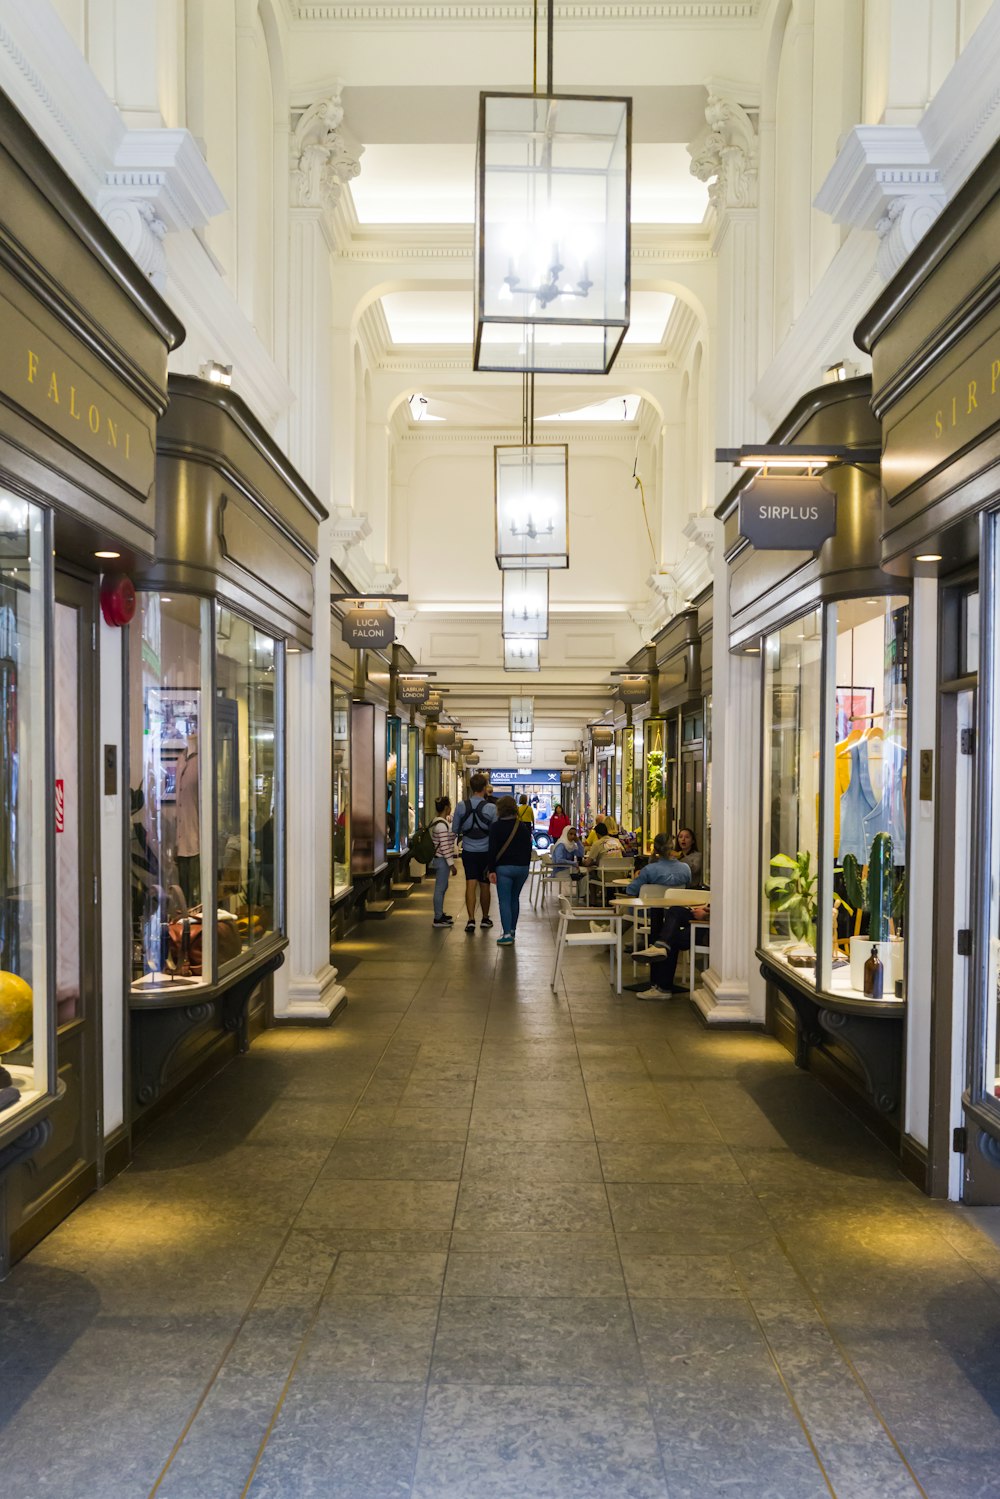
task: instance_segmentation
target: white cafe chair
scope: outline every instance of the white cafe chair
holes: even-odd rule
[[[556,938],[556,955],[550,988],[557,991],[564,953],[567,948],[609,946],[610,981],[619,995],[622,991],[622,919],[621,914],[604,908],[574,907],[566,895],[560,894],[558,898],[560,915]],[[584,923],[584,930],[572,930],[574,923]],[[592,921],[599,929],[591,931]]]

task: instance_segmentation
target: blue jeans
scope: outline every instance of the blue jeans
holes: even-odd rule
[[[529,875],[529,866],[517,866],[507,864],[498,866],[496,871],[497,885],[497,895],[503,934],[513,934],[516,930],[519,911],[519,895]]]
[[[450,867],[447,861],[438,856],[434,859],[435,877],[435,883],[433,899],[434,917],[438,920],[444,913],[444,901],[450,878]]]

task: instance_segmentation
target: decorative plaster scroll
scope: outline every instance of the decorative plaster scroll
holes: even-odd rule
[[[705,110],[706,127],[689,146],[692,175],[707,184],[711,203],[719,214],[731,209],[756,207],[758,188],[757,157],[757,139],[754,124],[746,110],[733,100],[712,93]]]
[[[337,205],[345,185],[360,174],[360,160],[364,147],[344,124],[344,110],[341,101],[341,90],[338,86],[329,97],[315,102],[295,117],[291,145],[291,189],[293,206],[333,210]]]
[[[102,199],[101,210],[103,218],[143,272],[160,292],[165,291],[167,280],[167,261],[163,242],[168,226],[159,216],[152,201],[124,196],[110,195]]]

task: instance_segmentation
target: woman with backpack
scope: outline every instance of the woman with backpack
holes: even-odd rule
[[[435,800],[436,817],[432,821],[429,828],[435,851],[432,865],[435,871],[435,884],[433,900],[434,910],[433,927],[451,927],[454,919],[444,913],[444,902],[450,875],[457,873],[455,859],[455,839],[450,826],[451,801],[446,795]]]

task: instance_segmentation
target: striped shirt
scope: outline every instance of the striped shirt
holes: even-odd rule
[[[455,837],[446,819],[439,816],[432,821],[429,830],[433,838],[436,855],[448,862],[452,862],[455,857]]]

